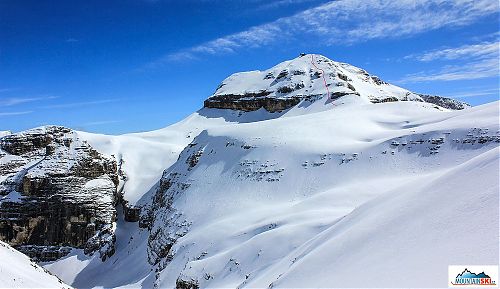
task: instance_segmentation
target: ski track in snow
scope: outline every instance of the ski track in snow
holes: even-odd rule
[[[324,70],[320,68],[318,68],[314,62],[314,56],[315,55],[311,54],[311,63],[316,69],[321,71],[322,72],[322,76],[324,83],[325,88],[327,92],[327,102],[330,98],[330,94],[328,86],[326,80]]]

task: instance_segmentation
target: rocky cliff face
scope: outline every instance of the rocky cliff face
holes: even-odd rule
[[[116,160],[104,156],[91,147],[87,142],[81,140],[74,131],[63,127],[49,126],[34,129],[24,132],[5,136],[0,139],[0,239],[14,246],[27,254],[40,260],[55,259],[68,252],[67,247],[83,248],[89,254],[99,250],[102,260],[114,252],[114,222],[116,217],[117,187],[118,181]]]
[[[217,96],[205,101],[204,103],[204,107],[208,108],[227,109],[245,111],[254,111],[263,108],[270,112],[276,112],[285,110],[294,106],[298,104],[304,97],[296,97],[284,99],[271,98],[267,97],[257,97],[250,100],[248,94],[243,95],[227,95]]]

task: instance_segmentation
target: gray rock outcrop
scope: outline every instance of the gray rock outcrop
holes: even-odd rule
[[[118,199],[117,192],[118,177],[116,161],[99,153],[85,141],[81,140],[75,132],[67,128],[56,126],[47,126],[5,136],[0,139],[0,240],[4,241],[33,257],[40,259],[53,259],[61,256],[61,252],[68,252],[64,248],[68,247],[83,248],[88,255],[99,250],[102,260],[114,252],[114,224],[116,217],[115,205]]]

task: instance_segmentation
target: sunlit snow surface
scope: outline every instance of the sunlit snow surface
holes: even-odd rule
[[[163,170],[180,175],[179,181],[190,186],[175,195],[173,206],[191,226],[186,235],[179,239],[172,248],[173,258],[158,275],[147,261],[148,231],[139,229],[136,223],[117,222],[117,252],[104,263],[75,250],[69,256],[44,266],[69,284],[81,288],[98,286],[109,287],[174,287],[177,279],[196,280],[201,287],[280,287],[447,287],[447,265],[466,264],[498,264],[498,207],[499,199],[498,102],[459,111],[437,110],[431,104],[416,102],[401,102],[373,104],[347,97],[337,104],[322,100],[277,114],[260,111],[242,114],[203,109],[176,125],[153,132],[112,137],[85,133],[78,133],[99,150],[123,158],[128,180],[125,184],[125,198],[135,204],[149,205]],[[202,155],[194,168],[187,169],[186,158],[201,149]],[[161,216],[169,213],[159,208],[153,228],[168,230]],[[479,144],[480,137],[489,140]],[[190,142],[194,144],[180,153]]]
[[[3,288],[72,288],[65,284],[55,276],[51,274],[42,267],[33,262],[25,255],[17,251],[7,244],[1,241],[0,242],[0,287]]]

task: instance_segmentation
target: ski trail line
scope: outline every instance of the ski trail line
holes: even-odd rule
[[[322,76],[324,83],[324,85],[327,91],[328,99],[330,99],[330,94],[329,89],[327,85],[325,77],[325,73],[324,73],[323,69],[317,67],[315,63],[314,62],[314,55],[311,55],[311,62],[312,64],[316,69],[321,71],[322,72]]]

